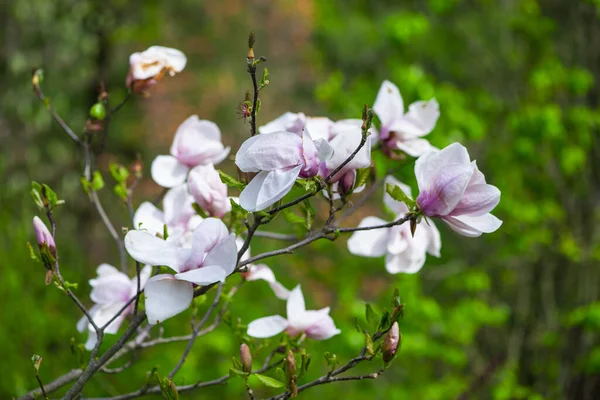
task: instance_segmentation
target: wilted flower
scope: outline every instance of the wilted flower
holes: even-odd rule
[[[388,364],[394,357],[398,350],[398,346],[400,341],[400,334],[398,322],[394,322],[392,326],[383,339],[382,350],[383,361]]]
[[[36,240],[41,251],[46,245],[51,254],[55,259],[57,254],[56,249],[56,245],[54,239],[52,235],[46,226],[43,222],[39,217],[35,216],[33,219],[33,225],[36,237]]]
[[[208,215],[220,218],[231,210],[231,204],[227,195],[227,185],[221,181],[219,174],[212,164],[195,166],[190,172],[188,178],[188,184],[189,190],[195,201],[198,205],[208,213]]]
[[[151,233],[139,230],[129,231],[125,237],[125,246],[131,257],[140,262],[152,265],[164,265],[176,271],[176,275],[164,274],[156,275],[149,280],[146,286],[145,297],[146,312],[149,324],[155,324],[163,321],[187,309],[192,302],[194,289],[194,285],[206,285],[225,280],[234,270],[237,262],[237,248],[235,242],[235,234],[228,232],[227,228],[223,222],[214,218],[207,218],[196,228],[192,235],[191,248],[179,246],[169,241],[162,240]]]
[[[88,311],[97,327],[102,327],[116,315],[137,293],[137,276],[131,279],[126,275],[109,264],[101,264],[97,269],[97,278],[88,281],[92,287],[90,298],[96,304]],[[94,329],[85,316],[77,323],[77,328],[80,332],[89,331],[88,339],[85,345],[86,349],[90,350],[95,346],[97,338]],[[132,302],[123,312],[108,325],[104,332],[115,335],[127,315],[133,311],[134,305]],[[150,276],[152,271],[151,266],[147,265],[140,272],[140,290],[143,289]]]
[[[387,228],[354,232],[348,241],[348,249],[353,254],[368,257],[380,257],[385,255],[385,263],[387,271],[393,274],[398,273],[416,273],[422,268],[425,262],[427,253],[436,257],[440,256],[441,242],[439,232],[432,221],[420,224],[413,237],[408,223]],[[390,211],[394,212],[396,220],[403,217],[410,211],[405,204],[394,200],[389,194],[384,193],[384,203]],[[376,217],[366,217],[359,223],[358,227],[365,227],[382,225],[389,222]],[[387,176],[386,183],[399,186],[404,193],[410,196],[410,188],[391,177]]]
[[[329,307],[318,310],[306,310],[303,296],[300,285],[299,285],[291,291],[287,303],[287,319],[278,315],[261,318],[251,322],[248,326],[248,335],[252,337],[261,338],[266,338],[274,336],[284,331],[293,336],[303,333],[309,338],[317,340],[324,340],[340,333],[329,315]]]
[[[485,177],[478,169],[475,161],[471,162],[466,148],[458,143],[454,143],[439,151],[432,151],[425,154],[416,161],[415,172],[420,192],[416,201],[421,212],[427,216],[440,218],[459,234],[470,237],[476,237],[484,233],[490,233],[496,231],[503,222],[490,213],[500,201],[500,191],[495,186],[486,184]]]
[[[189,170],[198,165],[217,164],[226,158],[230,151],[229,147],[225,148],[221,141],[221,134],[217,125],[210,121],[199,119],[197,115],[192,115],[179,126],[175,135],[170,151],[171,155],[156,156],[151,167],[151,175],[155,182],[164,187],[175,187],[185,182]]]
[[[187,58],[181,51],[171,48],[159,46],[153,46],[142,52],[137,52],[130,55],[130,68],[126,80],[126,86],[137,92],[143,92],[163,78],[166,73],[172,76],[180,72],[184,69],[187,62]]]
[[[431,149],[431,146],[427,140],[422,138],[432,131],[440,114],[438,104],[435,99],[428,101],[418,101],[411,104],[406,115],[404,111],[404,103],[397,86],[386,80],[382,84],[372,108],[381,121],[379,137],[383,146],[393,150],[398,149],[411,156],[417,157]]]
[[[165,195],[163,201],[163,212],[150,202],[143,202],[135,212],[133,220],[135,229],[143,230],[155,235],[163,236],[164,232],[164,227],[166,224],[168,235],[168,241],[184,245],[190,240],[191,232],[204,220],[198,216],[192,206],[193,202],[193,198],[188,192],[187,186],[184,184],[169,190]]]

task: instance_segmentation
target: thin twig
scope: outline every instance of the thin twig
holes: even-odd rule
[[[290,241],[297,240],[299,236],[292,234],[284,234],[275,232],[261,231],[258,230],[254,232],[254,236],[261,237],[278,240]]]
[[[79,144],[81,143],[81,140],[73,131],[64,121],[58,114],[53,107],[50,101],[44,94],[40,86],[36,84],[33,85],[34,92],[36,95],[44,104],[53,118],[61,127],[71,138],[75,142]]]
[[[44,388],[47,394],[52,393],[67,384],[73,381],[79,377],[83,371],[82,369],[74,369],[63,375],[51,382],[45,385]],[[37,398],[41,393],[41,389],[35,389],[16,399],[19,400],[33,400]]]
[[[125,248],[124,243],[117,232],[102,206],[96,191],[90,188],[90,198],[92,202],[96,208],[104,224],[108,231],[117,245],[120,257],[121,269],[125,274],[127,271],[127,257]]]

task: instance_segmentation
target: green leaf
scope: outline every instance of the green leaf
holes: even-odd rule
[[[248,375],[247,373],[239,369],[231,367],[229,371],[229,376],[231,377],[240,376],[244,376],[244,377]]]
[[[129,175],[130,174],[127,168],[126,169],[123,165],[116,163],[110,163],[109,167],[110,173],[114,180],[119,183],[125,182]]]
[[[371,169],[372,168],[368,167],[367,168],[359,169],[355,172],[357,173],[354,188],[357,188],[365,184],[366,184],[367,180],[368,180],[371,173]]]
[[[103,178],[101,174],[98,170],[96,170],[93,175],[91,183],[91,187],[96,191],[97,191],[101,190],[104,186],[104,182]]]
[[[42,186],[38,183],[34,181],[32,183],[32,188],[31,193],[34,203],[40,210],[44,210],[45,208],[43,199],[41,191],[42,190]]]
[[[378,325],[380,321],[380,317],[370,304],[366,303],[365,304],[365,311],[366,319],[368,323],[374,326],[378,326]]]
[[[416,205],[415,201],[406,195],[399,186],[395,186],[388,183],[386,186],[386,192],[395,200],[400,202],[404,202],[408,207],[412,209]]]
[[[269,84],[270,83],[269,78],[269,72],[267,68],[264,68],[263,71],[263,75],[261,81],[261,86],[265,86]]]
[[[244,184],[231,176],[220,170],[218,170],[220,177],[221,181],[227,185],[229,187],[233,187],[238,189],[242,189],[246,186]]]
[[[123,182],[114,186],[113,190],[114,194],[118,196],[122,201],[126,202],[128,197],[128,191],[126,186],[124,182]]]
[[[193,203],[192,206],[198,215],[205,219],[209,217],[208,213],[203,209],[197,203]]]
[[[388,329],[391,325],[391,321],[390,314],[388,311],[384,311],[381,317],[381,319],[377,329],[380,331],[384,331]]]
[[[91,187],[91,183],[84,177],[83,176],[80,178],[80,182],[82,186],[82,188],[86,194],[89,194],[89,191]]]
[[[31,359],[33,364],[34,369],[36,372],[36,373],[38,372],[42,361],[42,357],[36,354],[34,354]]]
[[[306,352],[306,349],[302,349],[301,356],[301,366],[299,374],[299,378],[301,378],[308,370],[311,360],[311,355]]]
[[[285,386],[285,384],[273,378],[264,375],[258,374],[254,374],[252,375],[259,379],[258,380],[266,386],[274,388],[280,388]]]
[[[29,250],[30,256],[32,260],[41,262],[37,256],[33,247],[30,242],[26,242],[26,244]]]

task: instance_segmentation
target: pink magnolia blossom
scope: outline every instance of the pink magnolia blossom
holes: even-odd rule
[[[188,178],[188,184],[189,190],[196,203],[211,216],[222,218],[225,214],[231,210],[231,204],[227,192],[227,185],[221,181],[219,174],[212,164],[195,166],[190,172]]]
[[[419,225],[413,237],[411,233],[409,223],[406,223],[388,228],[354,232],[347,243],[349,251],[353,254],[368,257],[380,257],[385,256],[385,265],[388,272],[393,274],[400,273],[416,273],[423,267],[427,253],[436,257],[440,257],[441,242],[439,232],[432,220]],[[409,210],[406,205],[393,199],[389,194],[384,193],[384,202],[385,206],[396,215],[395,220],[402,218]],[[376,217],[366,217],[359,223],[358,227],[364,227],[382,225],[390,222]],[[386,178],[386,183],[400,186],[404,193],[410,196],[410,188],[390,176]]]
[[[194,200],[188,192],[187,186],[184,184],[169,190],[164,197],[163,202],[163,210],[158,209],[155,205],[150,202],[143,202],[135,212],[133,220],[135,229],[144,230],[148,232],[162,237],[164,233],[164,227],[166,224],[168,235],[168,241],[182,244],[191,241],[191,232],[204,220],[198,216],[192,206]]]
[[[225,159],[229,153],[230,147],[225,148],[221,140],[221,133],[217,125],[210,121],[202,120],[196,115],[192,115],[179,126],[175,135],[170,151],[171,155],[162,155],[155,158],[151,167],[151,175],[155,182],[164,187],[171,188],[180,185],[185,182],[189,170],[198,165],[217,164]]]
[[[125,246],[131,257],[140,262],[152,265],[164,265],[175,271],[176,275],[164,274],[156,275],[149,280],[145,288],[146,312],[149,324],[156,324],[178,314],[188,308],[193,299],[194,285],[207,285],[217,282],[223,282],[234,270],[237,263],[237,249],[235,241],[235,234],[230,234],[222,221],[214,218],[206,218],[192,233],[191,247],[183,247],[175,243],[163,240],[149,232],[138,230],[130,230],[125,237]]]
[[[300,285],[299,285],[291,291],[287,300],[287,319],[278,315],[261,318],[251,322],[248,326],[247,332],[249,336],[259,338],[266,338],[274,336],[284,331],[293,336],[303,333],[309,338],[317,340],[324,340],[340,333],[329,314],[329,307],[318,310],[306,310],[303,296]]]
[[[43,222],[39,217],[35,216],[33,219],[33,223],[34,231],[36,236],[36,240],[40,248],[47,246],[53,256],[56,257],[56,245],[54,239],[52,235],[46,226]]]
[[[484,233],[490,233],[496,231],[503,222],[490,213],[500,201],[500,191],[495,186],[487,184],[484,176],[478,169],[475,161],[471,161],[466,148],[458,143],[454,143],[439,151],[432,151],[425,154],[416,161],[415,172],[420,192],[416,201],[421,212],[428,217],[436,217],[440,218],[459,234],[470,237],[476,237]]]
[[[126,80],[126,85],[136,91],[143,91],[155,84],[167,73],[172,76],[182,71],[185,67],[187,62],[187,58],[181,51],[171,48],[159,46],[152,46],[144,51],[131,54],[129,61],[130,67]]]
[[[97,269],[97,277],[89,281],[92,290],[90,296],[91,300],[96,304],[88,311],[97,327],[102,327],[116,315],[137,293],[137,276],[131,279],[126,275],[109,264],[101,264]],[[85,345],[86,349],[91,350],[96,344],[96,334],[94,329],[85,316],[77,323],[77,329],[81,332],[88,330],[88,339]],[[125,317],[133,311],[134,304],[132,303],[116,318],[108,325],[104,332],[111,334],[116,334]],[[151,274],[151,266],[147,265],[140,272],[140,289],[143,289]]]
[[[373,106],[374,111],[381,121],[380,132],[379,136],[383,146],[393,150],[398,149],[411,156],[418,157],[432,148],[428,141],[422,138],[432,131],[439,117],[439,106],[435,99],[415,102],[410,105],[407,113],[404,112],[404,104],[399,89],[391,82],[386,80],[382,83]]]

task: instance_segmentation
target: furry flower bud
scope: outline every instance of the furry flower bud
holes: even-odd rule
[[[242,364],[243,370],[245,372],[250,373],[252,370],[252,357],[251,352],[247,344],[243,343],[240,347],[240,356]]]
[[[400,334],[398,322],[394,322],[394,323],[384,338],[382,347],[383,351],[383,361],[388,364],[394,357],[398,349],[398,346],[400,342]]]

